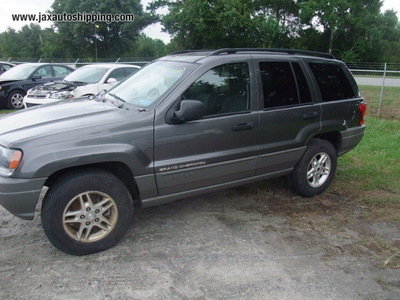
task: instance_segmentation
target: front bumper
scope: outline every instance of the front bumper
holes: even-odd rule
[[[28,95],[24,97],[23,101],[25,108],[32,107],[30,106],[35,106],[45,104],[56,102],[65,99],[56,99],[45,97],[42,98],[28,97]]]
[[[34,216],[35,210],[41,190],[47,178],[43,178],[25,179],[2,177],[0,175],[0,205],[14,215],[23,219],[33,220]]]
[[[5,94],[5,92],[0,90],[0,108],[5,108],[7,104]]]

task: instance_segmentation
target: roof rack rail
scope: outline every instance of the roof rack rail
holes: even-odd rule
[[[289,49],[281,48],[283,49],[275,48],[223,48],[225,49],[221,49],[213,51],[210,55],[219,55],[224,53],[229,54],[233,54],[239,52],[271,52],[276,53],[297,54],[304,55],[313,56],[331,59],[335,59],[335,58],[332,54],[328,53],[313,51],[305,50],[293,49]]]
[[[179,50],[181,51],[176,51],[169,54],[169,55],[173,55],[182,54],[194,52],[210,52],[210,50]]]

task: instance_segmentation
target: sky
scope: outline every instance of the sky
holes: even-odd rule
[[[25,14],[23,13],[32,14],[38,14],[39,12],[44,13],[49,10],[54,1],[55,0],[0,0],[0,32],[4,32],[9,27],[19,30],[21,28],[26,24],[30,22],[21,22],[13,21],[11,15],[14,14]],[[148,36],[152,38],[157,38],[162,40],[167,44],[170,40],[170,35],[162,31],[161,24],[157,23],[149,26],[143,32]],[[43,29],[45,27],[49,27],[53,24],[50,22],[41,22],[40,25]],[[154,0],[141,0],[144,10],[148,3]]]
[[[9,27],[19,30],[23,26],[30,22],[21,22],[13,21],[11,17],[12,14],[26,13],[33,14],[41,12],[44,13],[48,10],[54,1],[55,0],[0,0],[1,5],[0,16],[0,32],[4,31]],[[148,37],[161,39],[166,43],[168,43],[170,39],[170,35],[162,31],[162,27],[159,23],[151,25],[144,30],[144,32]],[[383,0],[383,10],[392,9],[396,11],[399,18],[400,18],[400,0]],[[40,23],[41,27],[51,27],[50,21],[45,23]],[[144,7],[144,9],[151,0],[141,0]]]

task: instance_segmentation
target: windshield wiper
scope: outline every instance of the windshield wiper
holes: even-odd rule
[[[113,93],[107,93],[116,99],[123,102],[127,102],[126,101],[122,99],[122,98],[118,96]]]
[[[111,103],[112,103],[119,108],[123,108],[124,107],[124,103],[127,102],[120,97],[112,93],[106,93],[109,95],[113,97],[119,101],[121,102],[123,102],[119,105],[113,101],[111,100],[110,99]]]

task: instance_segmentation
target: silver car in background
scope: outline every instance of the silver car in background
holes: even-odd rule
[[[108,90],[118,82],[135,73],[141,68],[137,65],[119,64],[116,63],[112,64],[108,63],[106,64],[96,64],[84,66],[76,70],[67,76],[62,81],[52,82],[37,86],[29,90],[24,98],[23,103],[25,108],[67,99],[92,96],[97,94],[102,90]]]

